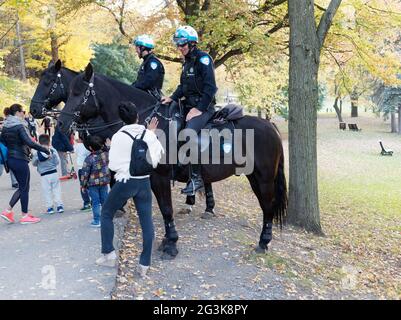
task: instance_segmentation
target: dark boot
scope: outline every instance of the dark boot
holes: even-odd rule
[[[204,188],[204,186],[201,174],[201,169],[199,164],[195,165],[191,165],[192,169],[191,178],[188,182],[186,187],[185,188],[181,190],[181,193],[188,195],[195,195],[196,192]]]

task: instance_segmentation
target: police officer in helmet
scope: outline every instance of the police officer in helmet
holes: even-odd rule
[[[160,100],[162,95],[161,90],[163,83],[165,71],[164,72],[164,67],[160,60],[157,58],[153,52],[154,47],[155,47],[153,39],[147,35],[140,35],[134,40],[133,44],[134,44],[139,58],[143,59],[143,63],[142,63],[138,72],[137,79],[132,85],[137,88],[148,92]]]
[[[186,114],[186,129],[192,129],[198,133],[203,128],[213,115],[215,111],[215,95],[217,91],[215,76],[214,64],[212,58],[206,53],[197,48],[198,38],[197,32],[191,26],[182,26],[177,29],[174,35],[173,40],[178,49],[185,58],[179,85],[171,97],[163,97],[161,101],[165,104],[185,98],[184,103]],[[187,186],[181,192],[190,196],[203,187],[200,164],[196,163],[191,163],[191,178],[188,182]]]

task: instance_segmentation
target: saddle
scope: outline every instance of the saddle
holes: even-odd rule
[[[243,114],[243,109],[241,106],[234,104],[227,104],[227,105],[221,108],[220,110],[216,111],[212,118],[209,122],[213,123],[214,124],[223,124],[232,121],[240,119],[245,116]]]
[[[240,119],[244,116],[243,111],[243,107],[239,105],[233,104],[228,104],[220,108],[214,114],[211,118],[207,123],[204,129],[209,129],[213,128],[222,129],[229,123]],[[170,116],[173,120],[178,122],[179,124],[178,126],[179,130],[184,127],[185,123],[184,122],[184,115],[183,106],[179,103],[173,101],[170,107]],[[235,126],[232,122],[230,126]]]
[[[243,110],[241,106],[234,104],[229,104],[216,111],[212,117],[207,123],[203,129],[213,130],[215,135],[217,129],[219,134],[220,154],[220,158],[223,159],[225,155],[234,152],[234,145],[233,141],[235,125],[235,121],[244,117]],[[179,133],[185,126],[183,107],[178,103],[173,102],[170,107],[170,115],[174,121],[177,121],[177,132]],[[212,131],[208,137],[199,133],[198,140],[198,144],[200,153],[207,151],[216,138],[216,136],[212,137]]]

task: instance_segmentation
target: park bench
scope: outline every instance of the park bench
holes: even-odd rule
[[[342,130],[346,130],[346,123],[344,122],[340,122],[339,125],[339,129]]]
[[[358,124],[350,124],[352,123],[348,124],[348,126],[349,130],[354,131],[360,131],[363,129],[359,129],[357,125]]]
[[[391,156],[393,155],[393,151],[389,149],[386,150],[383,145],[381,140],[380,142],[379,140],[379,143],[381,147],[381,155],[384,156]]]

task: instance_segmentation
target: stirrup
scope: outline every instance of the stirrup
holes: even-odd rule
[[[202,185],[197,189],[195,189],[195,179],[191,178],[192,179],[188,182],[191,184],[192,184],[192,192],[185,191],[190,188],[190,185],[188,183],[187,185],[183,190],[182,188],[181,193],[186,195],[189,196],[193,196],[195,195],[197,191],[204,189],[203,179],[202,181]]]

